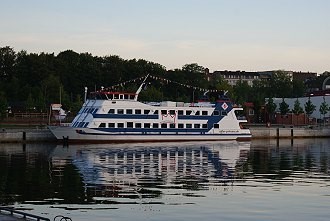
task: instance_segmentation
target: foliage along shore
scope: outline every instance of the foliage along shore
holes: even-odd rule
[[[129,80],[142,77],[148,74],[170,80],[168,81],[158,81],[152,80],[148,85],[148,89],[141,93],[140,100],[151,101],[172,100],[190,102],[201,96],[205,91],[196,89],[195,87],[211,90],[226,90],[237,105],[246,102],[253,102],[256,110],[262,105],[267,97],[302,97],[306,90],[306,86],[301,82],[292,82],[289,77],[282,71],[276,71],[271,80],[256,80],[251,87],[245,82],[240,82],[235,86],[231,86],[224,80],[220,78],[208,81],[205,72],[205,68],[195,63],[183,65],[182,69],[167,70],[163,65],[141,59],[134,59],[126,60],[116,55],[102,56],[94,56],[89,53],[78,53],[71,50],[63,51],[56,55],[52,53],[29,53],[25,51],[16,52],[11,46],[0,47],[0,118],[7,117],[7,106],[18,107],[27,112],[47,112],[51,103],[62,103],[64,108],[74,113],[79,110],[83,102],[84,92],[84,87],[88,87],[90,91],[99,90],[102,86],[106,87],[118,84],[119,90],[136,91],[140,82],[134,82],[130,84],[119,84]],[[192,87],[182,87],[177,84],[172,84],[171,81],[178,82]],[[316,79],[315,85],[320,83],[325,78]],[[329,75],[328,71],[324,76]]]

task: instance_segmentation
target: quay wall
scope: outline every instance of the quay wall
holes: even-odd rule
[[[317,138],[317,137],[321,138],[325,138],[330,137],[330,128],[281,128],[269,127],[271,128],[263,127],[251,127],[250,130],[252,135],[252,139],[266,139],[289,138]],[[0,132],[0,143],[25,142],[56,142],[56,139],[51,132],[47,129],[2,129]]]
[[[0,132],[0,143],[24,142],[56,142],[56,139],[52,133],[47,129],[2,129]]]

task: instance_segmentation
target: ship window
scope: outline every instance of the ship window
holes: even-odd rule
[[[117,114],[124,114],[124,110],[122,109],[118,109],[117,112]]]
[[[169,111],[170,115],[175,115],[175,110],[171,110]]]
[[[214,124],[213,128],[214,127],[215,128],[219,128],[219,124]]]
[[[153,128],[159,128],[159,124],[157,123],[153,123]]]
[[[122,94],[120,94],[120,99],[123,99],[124,97],[124,95]]]
[[[208,111],[202,111],[202,115],[204,116],[208,115]]]
[[[141,109],[136,109],[135,112],[135,114],[141,114]]]
[[[149,123],[144,123],[144,128],[150,128],[151,126],[151,124]]]
[[[175,124],[173,123],[171,123],[170,126],[170,128],[175,128]]]
[[[221,115],[223,116],[227,116],[227,112],[225,111],[221,111]]]
[[[166,123],[162,123],[161,126],[161,128],[167,128],[167,124]]]
[[[192,128],[192,124],[186,124],[186,128]]]
[[[161,114],[164,115],[168,114],[167,113],[167,110],[161,110]]]
[[[117,126],[119,128],[124,128],[124,123],[118,123]]]
[[[115,113],[115,109],[111,109],[107,112],[110,114],[114,114]]]
[[[192,111],[191,110],[187,110],[186,113],[186,115],[191,115]]]
[[[204,128],[204,129],[209,127],[206,125],[208,124],[202,124],[202,128]]]
[[[133,128],[133,122],[127,122],[127,128]]]
[[[194,128],[200,128],[200,124],[194,124]]]
[[[99,128],[105,128],[106,126],[106,124],[104,123],[100,123]]]
[[[150,112],[150,110],[144,110],[144,114],[149,114]]]
[[[119,94],[114,94],[114,99],[119,99]]]
[[[214,113],[213,111],[212,115],[217,116],[219,116],[219,111],[218,110],[214,110]]]
[[[115,123],[108,123],[108,127],[111,128],[115,128]]]
[[[155,109],[154,114],[158,114],[158,110],[156,110]]]
[[[133,110],[131,109],[127,109],[126,112],[126,114],[133,114]]]
[[[179,125],[178,123],[178,128],[184,128],[184,124],[180,123]]]
[[[141,128],[142,127],[141,123],[135,123],[135,128]]]
[[[183,110],[178,110],[178,115],[183,115]]]
[[[200,115],[200,111],[198,111],[194,114],[196,115]]]

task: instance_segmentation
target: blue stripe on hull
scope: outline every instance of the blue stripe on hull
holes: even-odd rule
[[[93,135],[112,136],[146,136],[144,135],[153,136],[160,136],[158,135],[165,136],[174,136],[172,135],[179,136],[219,136],[217,137],[226,136],[250,136],[252,135],[247,133],[241,134],[242,133],[224,134],[217,134],[193,133],[188,134],[180,133],[138,133],[140,134],[134,133],[111,133],[113,134],[105,133],[93,133],[89,132],[87,133],[82,131],[78,131],[76,132],[82,135]]]

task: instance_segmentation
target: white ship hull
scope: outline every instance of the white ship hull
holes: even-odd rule
[[[233,131],[229,132],[224,131],[220,134],[212,134],[190,133],[179,132],[174,134],[170,133],[149,133],[145,134],[139,133],[99,133],[97,130],[85,128],[74,128],[66,126],[50,126],[49,128],[59,141],[60,140],[67,139],[71,143],[114,143],[137,142],[159,142],[188,141],[209,141],[232,140],[251,140],[251,135],[249,129],[242,129],[233,133]]]

